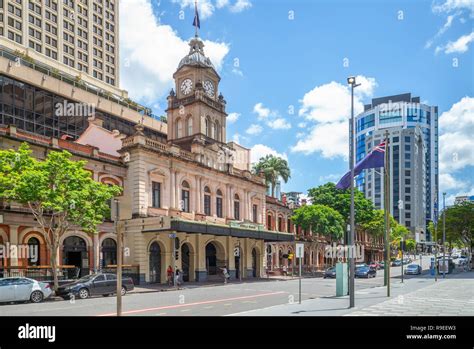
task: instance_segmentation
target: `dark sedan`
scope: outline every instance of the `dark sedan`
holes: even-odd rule
[[[355,270],[355,277],[368,278],[372,277],[376,277],[376,269],[368,266],[366,267],[360,267]]]
[[[61,286],[56,293],[56,295],[65,299],[69,299],[72,295],[81,299],[85,299],[95,295],[99,295],[108,296],[116,293],[117,283],[117,278],[115,274],[107,273],[99,273],[85,276],[78,280]],[[122,285],[121,294],[124,295],[129,291],[133,290],[134,288],[133,280],[129,277],[122,277]]]
[[[326,278],[335,278],[336,276],[336,267],[331,267],[327,269],[326,270],[323,277]]]

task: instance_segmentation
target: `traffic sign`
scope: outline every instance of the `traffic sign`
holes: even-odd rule
[[[176,233],[170,233],[169,236],[169,238],[176,238]]]
[[[296,246],[296,257],[299,258],[303,258],[304,256],[304,244],[302,243],[297,243]]]

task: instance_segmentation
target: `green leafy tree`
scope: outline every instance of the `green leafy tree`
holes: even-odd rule
[[[325,205],[334,209],[342,215],[347,223],[349,223],[350,213],[350,207],[351,197],[350,190],[341,190],[337,189],[334,183],[330,182],[323,185],[308,190],[308,195],[312,203]],[[356,224],[363,224],[369,222],[373,219],[374,209],[374,205],[370,200],[365,198],[363,193],[356,189],[355,188],[354,195],[355,219]]]
[[[90,172],[84,169],[86,161],[74,161],[71,154],[66,151],[59,152],[53,151],[48,154],[45,160],[39,161],[31,156],[31,151],[26,143],[23,143],[18,150],[0,150],[0,197],[5,200],[19,203],[28,206],[40,226],[48,248],[51,252],[51,265],[53,274],[55,291],[58,287],[57,256],[61,236],[71,228],[78,227],[87,232],[96,233],[97,226],[110,214],[109,201],[121,192],[121,188],[117,186],[110,186],[94,181],[91,177]]]
[[[254,165],[253,170],[254,173],[257,174],[263,173],[267,186],[271,184],[271,189],[272,197],[275,197],[275,190],[276,184],[279,178],[282,178],[285,184],[291,176],[291,172],[288,163],[285,159],[271,155],[267,155],[267,156],[260,158],[259,162]]]
[[[393,226],[391,223],[392,230],[391,235],[390,242],[392,246],[397,248],[398,249],[399,249],[402,238],[406,240],[410,233],[410,230],[404,226],[399,224],[395,221],[394,222]]]
[[[384,210],[374,210],[373,213],[372,218],[368,221],[362,224],[361,225],[361,229],[367,233],[371,238],[374,245],[376,240],[376,239],[385,236],[385,229],[386,231],[385,222],[385,215]],[[398,225],[395,219],[390,215],[390,225],[392,228]]]
[[[294,211],[294,215],[292,216],[292,220],[295,224],[300,225],[303,229],[307,230],[311,229],[314,233],[318,233],[327,237],[332,241],[339,239],[343,236],[344,228],[344,220],[340,213],[330,207],[323,205],[316,205],[304,205]]]
[[[450,248],[454,246],[462,246],[472,248],[474,240],[473,241],[474,227],[474,202],[464,202],[459,204],[448,207],[445,212],[441,213],[438,223],[438,239],[442,238],[442,230],[444,217],[446,217],[446,240]]]

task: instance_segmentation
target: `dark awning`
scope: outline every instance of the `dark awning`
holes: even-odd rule
[[[294,235],[288,233],[284,233],[265,230],[248,229],[205,223],[195,222],[183,220],[171,220],[171,225],[169,227],[144,230],[143,233],[154,233],[162,231],[172,231],[192,233],[210,234],[220,236],[229,236],[241,238],[250,238],[263,240],[266,242],[289,242],[294,241]]]

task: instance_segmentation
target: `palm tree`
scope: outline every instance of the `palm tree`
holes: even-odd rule
[[[275,190],[276,184],[279,178],[282,178],[285,184],[291,176],[291,172],[288,163],[285,159],[271,155],[267,155],[264,157],[260,158],[259,162],[254,165],[253,169],[254,173],[258,174],[263,173],[267,186],[271,183],[272,189],[272,197],[275,197]]]

